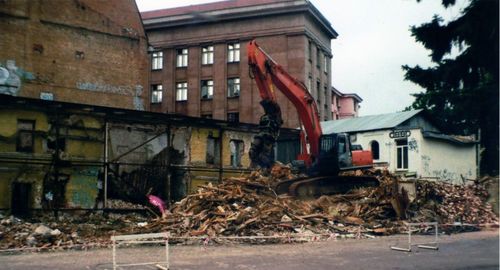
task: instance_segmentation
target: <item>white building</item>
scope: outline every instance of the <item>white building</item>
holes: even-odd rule
[[[346,132],[350,134],[352,144],[360,144],[364,149],[372,150],[375,165],[387,166],[390,171],[407,175],[414,175],[424,178],[436,178],[458,184],[463,183],[463,179],[475,179],[477,175],[477,143],[473,137],[455,136],[443,134],[432,122],[431,118],[422,110],[401,112],[322,122],[322,129],[325,134]]]

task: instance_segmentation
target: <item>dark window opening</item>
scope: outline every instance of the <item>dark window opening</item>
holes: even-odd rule
[[[239,113],[228,113],[227,116],[227,121],[230,122],[238,123],[239,121]]]
[[[210,134],[207,138],[206,155],[206,162],[207,164],[218,165],[220,164],[220,142],[219,138],[211,136]]]
[[[244,142],[240,140],[231,140],[230,142],[231,162],[231,166],[234,167],[241,167],[242,165],[241,163],[241,159],[244,153]]]
[[[18,134],[16,146],[16,151],[18,152],[33,153],[34,151],[34,137],[35,125],[35,121],[31,120],[18,120],[17,124]]]
[[[380,158],[379,151],[379,143],[376,141],[372,141],[371,143],[371,147],[372,157],[374,160],[378,160]]]

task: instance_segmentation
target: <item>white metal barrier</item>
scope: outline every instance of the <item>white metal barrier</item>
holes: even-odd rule
[[[125,235],[113,236],[111,237],[113,253],[112,252],[113,266],[113,270],[115,270],[119,267],[133,266],[150,265],[155,265],[157,268],[167,270],[165,269],[169,269],[169,244],[168,242],[170,234],[167,232],[163,233],[141,234],[129,235]],[[165,260],[163,261],[148,262],[136,263],[122,264],[118,264],[116,259],[117,255],[116,253],[116,249],[119,245],[128,244],[145,244],[148,243],[165,243]]]
[[[403,247],[391,246],[391,249],[399,251],[411,252],[412,248],[412,246],[417,246],[418,248],[427,249],[437,250],[439,249],[438,244],[438,223],[436,222],[423,222],[419,223],[406,223],[406,224],[408,228],[408,248]],[[434,241],[432,242],[418,243],[412,243],[412,231],[418,232],[417,231],[419,230],[411,230],[415,227],[430,227],[428,226],[433,226],[435,231]]]

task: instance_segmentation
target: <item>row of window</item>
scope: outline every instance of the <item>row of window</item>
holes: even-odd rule
[[[328,73],[330,58],[325,54],[323,54],[323,60],[322,62],[321,60],[321,51],[320,47],[316,47],[316,67],[321,70],[321,66],[323,61],[323,69],[324,73]],[[312,41],[309,41],[308,44],[308,58],[310,62],[312,62],[313,54],[313,46]]]
[[[227,63],[240,62],[240,43],[231,43],[227,45]],[[201,59],[202,65],[210,65],[214,63],[214,45],[208,45],[201,48]],[[176,67],[188,67],[188,58],[189,52],[188,48],[181,48],[176,50]],[[152,70],[161,70],[163,67],[163,51],[152,52]]]
[[[214,94],[214,84],[213,80],[202,80],[200,84],[201,85],[200,89],[201,93],[201,99],[212,99]],[[239,97],[240,91],[240,78],[229,78],[227,81],[228,97]],[[188,93],[188,82],[177,82],[176,85],[176,90],[175,101],[187,101]],[[163,95],[163,86],[160,84],[156,84],[151,86],[151,103],[161,103]]]

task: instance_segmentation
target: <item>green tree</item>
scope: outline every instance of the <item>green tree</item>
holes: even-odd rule
[[[499,23],[499,0],[470,0],[469,4],[461,13],[459,17],[444,24],[442,17],[435,15],[432,21],[411,28],[412,35],[430,51],[431,60],[435,65],[423,68],[418,65],[414,67],[403,66],[405,73],[405,79],[413,82],[424,88],[424,92],[414,94],[415,100],[410,108],[417,109],[425,109],[433,115],[440,123],[444,132],[465,135],[481,133],[481,144],[484,150],[481,155],[481,173],[498,174],[499,158],[499,35],[498,27]],[[456,0],[442,0],[442,4],[446,7],[454,5]],[[452,48],[457,48],[459,52],[455,58],[451,56]]]

